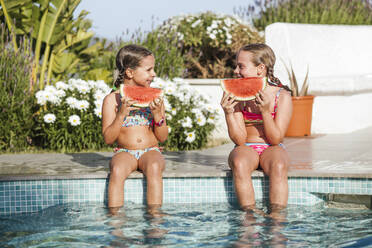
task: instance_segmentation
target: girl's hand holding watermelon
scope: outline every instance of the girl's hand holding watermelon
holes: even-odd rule
[[[128,116],[130,111],[139,109],[140,108],[131,106],[137,102],[133,100],[125,99],[123,96],[121,99],[121,105],[119,107],[119,113],[125,116]]]
[[[234,100],[236,100],[236,97],[229,93],[225,93],[224,91],[222,99],[220,104],[221,104],[222,107],[225,114],[230,114],[234,113],[234,108],[239,102]]]
[[[163,98],[161,97],[159,97],[153,100],[149,105],[151,111],[155,119],[157,117],[163,118],[162,113],[163,111],[161,110],[165,109],[164,106]]]
[[[270,107],[271,105],[270,96],[268,93],[261,90],[256,94],[255,102],[259,109],[261,113],[270,113]]]

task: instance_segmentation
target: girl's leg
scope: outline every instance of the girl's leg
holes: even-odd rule
[[[238,146],[231,151],[228,159],[230,168],[232,169],[235,189],[237,195],[238,201],[242,209],[250,208],[254,207],[255,203],[254,190],[251,177],[252,172],[258,168],[259,160],[259,154],[250,147],[246,146]]]
[[[126,152],[117,152],[113,157],[110,163],[110,174],[108,190],[108,208],[118,208],[123,206],[124,200],[124,184],[125,180],[131,173],[137,169],[137,161],[134,156]]]
[[[288,182],[287,175],[288,167],[290,163],[289,157],[286,151],[282,147],[278,146],[271,146],[262,153],[260,157],[260,164],[265,174],[269,176],[270,183],[269,190],[269,195],[270,203],[272,208],[281,208],[287,206],[288,196]]]
[[[157,207],[161,206],[163,198],[163,185],[162,174],[165,168],[165,162],[164,158],[161,153],[155,150],[151,150],[143,154],[139,159],[139,169],[143,172],[146,177],[147,183],[147,202],[148,206],[153,207]]]

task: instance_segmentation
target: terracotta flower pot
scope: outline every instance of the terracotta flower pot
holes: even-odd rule
[[[314,96],[308,95],[309,96],[292,97],[293,108],[292,117],[288,128],[285,136],[289,137],[304,136],[310,136],[311,134],[312,113]]]

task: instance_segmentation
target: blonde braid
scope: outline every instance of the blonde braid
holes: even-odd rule
[[[274,76],[273,69],[274,68],[271,67],[267,68],[267,75],[270,81],[268,81],[276,86],[283,88],[288,91],[291,92],[292,92],[290,88],[287,86],[282,84],[280,80],[276,77]]]

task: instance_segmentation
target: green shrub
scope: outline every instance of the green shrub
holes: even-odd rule
[[[247,7],[241,7],[236,10],[237,15],[250,20],[258,30],[264,30],[267,25],[276,22],[301,23],[318,24],[372,25],[372,2],[368,0],[259,0],[254,2],[256,3]]]
[[[263,42],[263,37],[252,27],[231,16],[223,15],[218,15],[211,12],[206,12],[195,15],[176,16],[168,20],[153,31],[159,37],[165,37],[172,40],[179,40],[177,45],[183,57],[186,69],[182,76],[185,78],[201,78],[232,77],[235,60],[235,54],[238,48],[246,44],[259,42]]]
[[[38,125],[35,130],[35,135],[37,138],[37,145],[44,149],[62,152],[75,152],[90,149],[100,149],[106,147],[101,134],[101,109],[103,98],[112,90],[102,81],[86,81],[78,79],[70,79],[67,83],[61,82],[57,82],[55,86],[51,86],[47,85],[44,90],[41,90],[36,93],[37,102],[41,107],[41,111],[37,118]]]
[[[140,44],[153,52],[156,59],[155,62],[155,70],[158,77],[163,78],[167,78],[172,79],[176,77],[181,77],[185,69],[184,62],[180,51],[177,46],[178,40],[175,34],[166,36],[162,36],[158,34],[158,31],[154,31],[146,34],[144,41]]]
[[[15,152],[26,150],[32,141],[31,138],[31,133],[33,125],[34,98],[30,92],[32,56],[30,54],[30,45],[27,38],[22,38],[17,53],[14,49],[13,45],[10,40],[8,33],[2,28],[0,47],[0,135],[0,151]]]
[[[115,62],[116,55],[120,48],[129,44],[135,44],[143,46],[147,48],[154,53],[155,59],[155,70],[158,77],[167,78],[181,77],[184,70],[184,63],[180,51],[177,47],[177,40],[169,37],[158,37],[157,32],[143,32],[138,28],[131,36],[130,41],[125,41],[120,39],[114,42],[107,42],[107,40],[95,38],[96,43],[91,46],[92,50],[90,53],[96,55],[90,57],[89,63],[85,67],[81,67],[81,69],[77,76],[85,80],[98,80],[100,79],[110,83],[112,86],[113,78],[113,73],[116,67]]]

